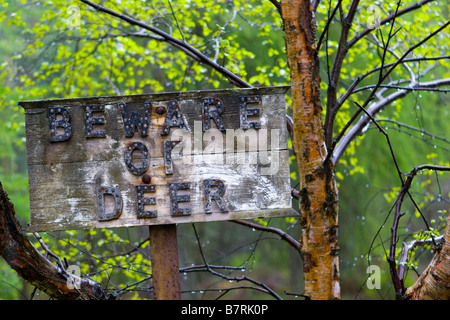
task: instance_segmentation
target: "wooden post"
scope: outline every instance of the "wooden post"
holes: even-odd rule
[[[152,263],[153,282],[154,294],[156,300],[181,300],[179,272],[176,224],[170,224],[168,225],[158,225],[149,227],[150,239],[150,251]]]

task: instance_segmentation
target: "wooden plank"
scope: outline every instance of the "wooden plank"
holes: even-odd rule
[[[225,155],[194,156],[190,163],[182,166],[174,165],[174,175],[165,175],[163,158],[153,159],[148,173],[151,177],[151,184],[156,184],[156,192],[146,196],[156,198],[156,205],[148,205],[149,209],[158,211],[157,218],[137,219],[137,205],[135,185],[143,184],[141,177],[136,177],[124,168],[123,161],[119,160],[105,162],[75,163],[65,163],[54,165],[30,165],[30,184],[31,220],[30,231],[57,230],[76,228],[105,228],[123,226],[164,224],[191,222],[203,222],[234,219],[280,216],[276,209],[283,208],[291,208],[291,202],[288,161],[288,150],[274,151],[274,158],[279,158],[279,167],[276,175],[261,175],[261,169],[269,168],[250,160],[245,164],[223,165]],[[115,186],[120,190],[123,200],[123,210],[119,219],[108,221],[97,221],[97,202],[96,189],[101,186]],[[204,179],[221,179],[227,187],[225,197],[229,209],[229,213],[222,213],[213,202],[212,213],[205,214],[202,184]],[[190,191],[180,190],[179,194],[190,194],[190,203],[179,203],[180,208],[192,208],[191,216],[171,216],[170,208],[169,183],[190,181]],[[256,157],[257,153],[248,154],[248,159]],[[64,201],[47,201],[56,198]],[[287,210],[282,213],[296,214]],[[203,156],[202,161],[196,159]]]
[[[99,138],[87,139],[85,132],[85,112],[84,107],[93,104],[99,104],[103,99],[98,101],[86,100],[71,100],[55,102],[50,100],[48,106],[36,108],[35,105],[31,108],[29,103],[21,103],[26,109],[26,125],[28,160],[30,164],[95,161],[100,159],[109,160],[123,156],[123,150],[131,140],[141,142],[151,147],[150,157],[163,157],[163,142],[171,139],[172,135],[162,136],[161,133],[166,114],[158,115],[156,111],[158,107],[167,107],[169,100],[163,101],[155,101],[153,96],[146,96],[147,100],[140,96],[139,101],[153,101],[151,110],[148,136],[142,137],[137,131],[131,139],[125,139],[123,120],[118,108],[117,97],[105,103],[105,113],[101,116],[105,118],[106,124],[99,126],[98,130],[105,130],[107,134],[105,138]],[[287,149],[287,140],[286,123],[284,116],[285,110],[279,106],[284,106],[284,96],[277,95],[275,96],[262,96],[261,103],[249,106],[260,109],[260,116],[256,120],[261,122],[261,130],[248,130],[247,135],[255,134],[258,140],[262,132],[267,134],[265,146],[254,146],[260,150],[267,149],[271,150],[273,144],[271,130],[275,129],[280,130],[276,149]],[[49,143],[49,121],[47,115],[48,107],[64,106],[70,113],[72,132],[69,140],[63,143]],[[227,129],[236,135],[241,134],[239,118],[239,96],[227,96],[224,94],[216,96],[225,104],[224,112],[221,117]],[[191,134],[200,133],[202,120],[202,97],[179,101],[181,111],[187,121]],[[144,102],[126,102],[127,113],[136,112],[143,117]],[[227,145],[225,136],[222,140],[223,151],[226,151]],[[203,150],[211,141],[202,141]],[[235,142],[232,146],[236,152],[239,145]],[[215,123],[211,121],[214,128]],[[175,131],[173,127],[171,134]],[[127,101],[125,98],[120,101]]]
[[[169,224],[292,215],[296,214],[291,205],[289,164],[287,145],[284,98],[286,87],[273,88],[202,91],[116,97],[84,98],[20,102],[26,110],[26,125],[30,194],[31,220],[29,231],[57,230]],[[165,152],[164,143],[179,138],[163,134],[168,110],[178,106],[186,128],[182,143],[177,144],[173,153]],[[148,135],[142,136],[137,130],[133,136],[127,135],[125,127],[131,123],[121,115],[121,103],[125,103],[128,120],[133,112],[144,118],[146,103],[151,103],[148,114]],[[242,97],[248,97],[247,109],[259,109],[257,116],[248,116],[248,122],[259,122],[261,127],[241,130]],[[220,118],[216,130],[214,118],[210,121],[214,138],[204,134],[202,121],[205,115],[205,107],[218,111]],[[100,124],[94,124],[92,130],[105,130],[99,137],[87,137],[87,118],[103,118]],[[245,149],[234,141],[233,135],[248,135]],[[53,128],[57,134],[66,133],[68,140],[51,142]],[[172,157],[173,172],[168,172],[166,158],[169,153]],[[69,130],[53,124],[58,123],[68,124]],[[212,144],[221,147],[210,154]],[[104,109],[93,109],[92,105],[104,105]],[[229,130],[219,132],[221,123]],[[178,127],[172,127],[169,132],[175,132]],[[203,100],[210,97],[217,100]]]

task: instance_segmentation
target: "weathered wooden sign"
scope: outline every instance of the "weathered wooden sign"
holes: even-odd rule
[[[41,231],[167,224],[295,215],[291,202],[284,95],[287,87],[229,90],[198,91],[141,95],[30,101],[18,103],[25,109],[29,178],[31,220],[29,231]]]

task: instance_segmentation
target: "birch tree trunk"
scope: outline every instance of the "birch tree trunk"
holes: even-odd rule
[[[299,167],[300,177],[300,206],[302,230],[302,251],[304,264],[305,290],[304,294],[315,300],[340,299],[340,292],[338,254],[338,195],[334,172],[334,166],[328,161],[322,120],[322,107],[320,99],[320,91],[319,60],[316,50],[316,26],[314,14],[309,0],[283,0],[282,5],[282,15],[284,24],[287,58],[290,69],[292,96],[292,107],[294,128],[293,145]]]

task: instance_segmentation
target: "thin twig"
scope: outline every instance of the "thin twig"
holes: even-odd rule
[[[450,20],[449,20],[431,33],[411,47],[395,62],[392,65],[389,69],[379,80],[376,87],[372,90],[362,106],[363,108],[373,99],[376,92],[379,88],[382,83],[399,64],[403,62],[410,53],[436,35],[450,25]],[[338,153],[336,150],[336,145],[345,135],[347,130],[353,123],[359,115],[363,109],[356,110],[356,112],[347,123],[338,135],[334,140],[331,148],[333,155],[331,156],[333,163],[337,163],[337,161],[340,157],[342,155],[343,151],[350,142],[354,136],[354,135],[349,138],[351,139],[345,139],[344,145],[340,147]],[[400,97],[405,95],[409,92],[405,90],[401,90],[400,92],[396,92],[395,96]],[[391,101],[389,99],[385,99],[386,103]],[[423,82],[421,85],[423,86]],[[361,125],[357,126],[360,127]]]
[[[444,238],[444,235],[434,238],[420,239],[413,240],[409,242],[405,242],[403,243],[402,252],[399,261],[398,273],[400,279],[404,279],[407,268],[407,263],[409,259],[409,252],[413,250],[416,246],[420,245],[424,245],[429,243],[442,241],[440,240]]]
[[[441,89],[437,88],[421,87],[419,83],[418,86],[412,87],[408,86],[408,87],[403,86],[399,86],[386,84],[387,85],[381,85],[377,86],[380,88],[397,89],[411,91],[420,91],[441,92],[450,92],[450,89]],[[353,93],[357,93],[357,92],[374,88],[377,85],[366,85],[368,86],[361,87],[354,91],[353,92]]]
[[[166,42],[167,42],[177,47],[180,47],[191,53],[191,54],[196,56],[204,63],[210,66],[221,74],[225,76],[231,83],[238,87],[245,88],[251,88],[252,86],[239,77],[212,60],[202,53],[193,47],[188,44],[157,28],[137,20],[133,18],[119,13],[115,11],[92,2],[87,0],[79,0],[92,7],[98,11],[103,12],[127,22],[133,25],[138,26],[145,29],[150,31],[164,38]]]
[[[199,236],[194,224],[192,224],[196,238],[198,243],[199,251],[206,268],[205,272],[206,271],[223,279],[230,281],[234,281],[238,282],[243,281],[247,281],[256,284],[260,288],[253,288],[265,292],[269,294],[279,300],[281,300],[281,298],[276,292],[271,289],[265,284],[257,281],[244,275],[240,277],[230,277],[216,271],[211,268],[207,261],[202,248]]]
[[[371,115],[367,111],[367,110],[362,107],[359,103],[355,101],[354,103],[362,110],[366,113],[366,114],[373,122],[376,125],[380,132],[384,133],[383,134],[386,138],[390,151],[392,157],[400,179],[402,186],[404,183],[402,173],[399,168],[397,160],[389,138],[389,136],[386,132]]]
[[[281,4],[282,3],[276,0],[270,0],[270,1],[276,8],[276,9],[280,15],[281,17],[282,15]]]
[[[326,34],[328,33],[329,27],[338,9],[340,4],[341,4],[342,0],[339,0],[338,4],[335,7],[331,13],[328,17],[327,22],[319,38],[316,51],[319,52],[322,43],[325,35]],[[330,13],[330,10],[328,10],[328,13]]]
[[[232,222],[246,226],[258,230],[277,234],[278,235],[290,245],[300,253],[301,253],[301,247],[300,243],[288,234],[277,228],[263,226],[259,224],[243,220],[232,220]]]
[[[354,90],[359,83],[368,76],[375,72],[380,70],[381,68],[382,67],[376,67],[357,77],[350,86],[344,94],[339,100],[338,104],[338,108],[340,108],[344,103],[350,95],[354,93]],[[423,61],[434,60],[449,59],[450,55],[443,55],[445,56],[431,57],[421,57],[406,59],[405,58],[403,62],[417,62]],[[387,68],[392,66],[395,63],[392,63],[388,64],[384,64],[383,68]]]
[[[395,255],[397,239],[397,232],[400,218],[405,214],[401,212],[401,208],[405,195],[409,194],[410,199],[414,202],[416,209],[418,207],[409,192],[413,179],[420,171],[427,170],[450,171],[450,167],[444,166],[432,165],[424,164],[416,167],[408,174],[405,183],[402,182],[402,187],[397,197],[395,205],[395,211],[393,223],[391,228],[390,251],[388,260],[395,291],[398,298],[401,298],[404,294],[406,289],[404,286],[404,277],[403,279],[404,272],[403,267],[397,271],[397,265],[395,259]],[[430,230],[427,222],[422,213],[421,214],[426,224],[428,230]],[[431,236],[434,245],[436,245],[435,239]]]
[[[398,11],[397,14],[393,14],[385,18],[380,21],[380,25],[383,25],[390,22],[390,21],[395,20],[397,16],[398,17],[417,9],[426,4],[432,1],[433,0],[424,0],[420,1],[416,2],[418,3],[413,4]],[[369,27],[358,33],[355,37],[348,42],[348,47],[349,49],[355,45],[360,39],[364,38],[367,34],[371,33],[374,29],[373,27]]]
[[[353,0],[350,6],[347,16],[344,15],[341,9],[340,13],[342,24],[342,28],[337,51],[333,64],[327,92],[327,103],[324,127],[325,133],[325,142],[328,150],[331,151],[333,147],[333,132],[334,120],[336,116],[336,112],[335,108],[337,100],[337,90],[343,63],[348,51],[348,36],[359,4],[359,0]],[[340,1],[337,5],[337,7],[341,8],[342,4]]]
[[[65,271],[65,268],[63,263],[60,257],[52,252],[47,246],[40,235],[36,232],[33,232],[34,235],[37,239],[39,243],[43,249],[46,253],[47,254],[52,257],[57,261],[57,265],[61,268],[61,271]]]
[[[182,37],[183,41],[183,42],[187,43],[186,42],[183,31],[182,30],[180,26],[177,18],[174,11],[170,0],[168,0],[168,2],[172,15],[173,16],[176,23],[178,29]]]
[[[334,119],[337,113],[338,108],[337,103],[336,88],[334,87],[334,92],[332,96],[328,95],[329,101],[327,101],[327,115],[325,125],[328,131],[328,141],[327,145],[329,148],[331,154],[340,138],[341,138],[348,128],[358,116],[362,110],[360,108],[355,114],[347,123],[336,138],[333,141],[332,136],[332,131]],[[379,79],[375,88],[371,92],[369,96],[362,105],[363,110],[369,102],[373,99],[375,94],[379,87],[387,76],[393,69],[388,70],[384,76],[381,75],[383,68],[380,68],[380,74]],[[387,42],[386,43],[384,52],[386,52],[389,42],[392,36],[392,31],[394,26],[395,18],[398,12],[398,9],[400,5],[400,1],[398,1],[396,9],[394,16],[394,22],[392,23]],[[383,54],[382,61],[382,67],[384,64],[385,54]],[[332,113],[328,116],[329,111]],[[382,37],[381,30],[380,32]]]

